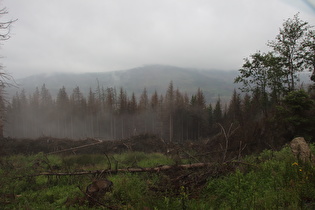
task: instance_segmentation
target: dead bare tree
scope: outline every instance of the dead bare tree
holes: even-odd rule
[[[226,160],[227,153],[229,145],[230,138],[233,133],[239,128],[239,126],[236,128],[232,130],[233,124],[234,123],[231,123],[228,130],[226,132],[226,129],[221,125],[223,124],[218,123],[218,124],[220,127],[225,139],[225,143],[223,157],[222,161],[225,162]],[[222,148],[222,145],[221,146]]]
[[[2,64],[0,64],[0,138],[3,138],[3,131],[5,115],[5,103],[6,101],[4,95],[4,91],[5,87],[10,86],[14,84],[14,80],[11,75],[4,71],[4,68]],[[10,30],[12,23],[16,21],[17,20],[11,20],[7,21],[0,21],[0,42],[3,41],[8,40],[10,37]],[[2,8],[4,9],[0,9],[0,18],[4,15],[8,13],[7,8]]]

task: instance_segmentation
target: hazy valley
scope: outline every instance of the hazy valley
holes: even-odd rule
[[[172,66],[156,65],[145,66],[126,70],[106,72],[84,73],[65,73],[43,74],[34,75],[17,80],[18,88],[14,87],[8,88],[8,96],[12,96],[18,91],[25,89],[27,96],[33,93],[36,87],[41,88],[44,83],[51,93],[54,99],[60,88],[65,87],[70,94],[74,88],[79,87],[82,93],[86,96],[91,88],[94,92],[98,85],[102,88],[113,87],[119,88],[122,87],[126,90],[128,95],[132,95],[133,91],[138,98],[145,87],[149,95],[153,94],[155,90],[160,94],[164,94],[166,91],[170,82],[173,80],[174,88],[186,93],[190,96],[196,93],[197,89],[200,88],[203,92],[208,103],[212,103],[216,101],[219,95],[223,99],[229,99],[233,91],[238,85],[233,83],[238,72],[235,70],[227,71],[194,69],[190,68],[181,68]]]

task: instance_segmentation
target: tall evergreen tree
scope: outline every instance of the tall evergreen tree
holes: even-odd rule
[[[124,138],[126,124],[125,119],[127,111],[128,111],[127,108],[128,101],[127,100],[127,95],[123,88],[121,87],[119,92],[118,101],[118,108],[119,106],[118,112],[119,110],[120,126],[121,130],[120,135],[121,138]]]
[[[309,95],[303,90],[299,90],[297,91],[293,91],[288,94],[283,100],[281,106],[277,106],[277,117],[280,122],[285,126],[285,133],[287,134],[286,138],[290,139],[296,136],[302,136],[310,139],[312,131],[314,131],[313,127],[315,120],[314,116],[310,116],[310,110],[314,110],[314,101],[310,99]]]
[[[234,89],[232,97],[230,101],[227,113],[229,119],[233,122],[237,122],[241,124],[243,123],[242,113],[241,106],[241,100],[240,96],[236,91],[235,89]]]
[[[128,112],[132,115],[136,114],[137,110],[137,105],[138,107],[136,97],[134,92],[133,91],[131,98],[128,102]]]
[[[168,129],[169,137],[169,141],[171,142],[173,141],[174,129],[174,106],[175,102],[174,91],[173,82],[172,80],[169,84],[166,94],[165,99],[165,104],[166,108],[165,112],[168,120],[168,125],[169,125]]]
[[[71,119],[71,134],[72,138],[86,136],[87,134],[86,123],[87,125],[86,118],[86,100],[83,95],[79,87],[77,86],[78,87],[74,88],[72,93],[70,96],[70,104],[72,108]]]
[[[54,118],[53,109],[53,102],[52,97],[49,90],[47,89],[45,84],[43,84],[40,93],[40,115],[41,121],[40,128],[43,136],[44,135],[50,135],[48,136],[54,135],[53,130],[53,124],[49,121]]]
[[[128,105],[129,127],[129,135],[136,135],[137,133],[136,118],[138,113],[137,112],[137,102],[136,97],[134,92],[133,92],[130,100],[128,100]]]
[[[213,111],[213,118],[215,123],[221,123],[223,118],[223,113],[222,108],[221,101],[220,97],[218,98]]]
[[[244,121],[248,121],[250,120],[252,116],[251,113],[252,115],[251,104],[251,96],[247,93],[246,93],[242,101],[241,105],[241,109]]]
[[[106,126],[106,128],[110,128],[106,130],[109,132],[109,136],[111,139],[115,139],[116,137],[116,121],[115,114],[117,110],[117,104],[116,93],[116,89],[112,87],[110,87],[106,89],[105,103],[106,105],[106,113],[109,117],[109,125]]]
[[[207,117],[207,113],[205,99],[203,93],[199,87],[196,94],[196,95],[192,97],[191,106],[193,120],[193,124],[191,126],[193,130],[194,135],[194,139],[198,139],[203,136],[204,136],[208,129]]]
[[[213,109],[211,104],[209,104],[207,108],[207,110],[208,116],[207,114],[208,118],[208,122],[210,130],[211,130],[212,127],[214,122]]]
[[[140,116],[142,120],[141,125],[142,128],[144,133],[147,133],[149,128],[149,123],[151,126],[149,110],[150,106],[147,92],[146,88],[144,88],[140,96],[139,105],[138,103],[138,108],[141,114]]]
[[[70,132],[69,134],[70,126],[70,110],[69,97],[66,91],[66,89],[63,85],[63,87],[59,89],[56,100],[56,106],[57,126],[57,132],[59,137],[70,137]]]
[[[100,105],[98,100],[96,99],[95,94],[92,90],[92,88],[89,89],[89,90],[87,102],[87,112],[89,135],[95,138],[96,132],[98,137],[99,136],[98,125],[99,121],[98,120],[98,115],[101,114],[99,110],[100,110]]]
[[[152,115],[152,125],[153,133],[156,134],[158,133],[158,129],[160,125],[158,116],[159,116],[160,111],[159,107],[161,107],[161,105],[159,101],[159,97],[156,90],[155,91],[151,97],[150,104],[150,108]]]
[[[43,84],[41,90],[40,95],[41,99],[40,97],[41,106],[44,107],[50,108],[48,107],[52,106],[53,101],[52,98],[52,97],[49,90],[47,89],[45,84]]]
[[[28,122],[29,120],[32,116],[33,113],[35,117],[41,117],[34,112],[30,111],[29,106],[29,104],[27,100],[25,89],[22,89],[22,90],[18,97],[20,106],[20,120],[19,118],[21,125],[21,129],[20,131],[22,135],[31,135],[32,137],[33,133],[31,131],[32,128],[30,126]],[[39,127],[39,124],[36,125]],[[38,111],[37,112],[38,114]]]

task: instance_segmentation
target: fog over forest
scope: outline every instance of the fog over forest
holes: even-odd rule
[[[11,137],[36,138],[42,136],[49,136],[63,138],[83,138],[120,139],[143,133],[149,133],[158,135],[164,138],[169,138],[170,134],[174,138],[180,141],[186,139],[197,139],[206,135],[206,128],[209,124],[208,111],[212,109],[206,103],[202,90],[197,89],[196,94],[190,97],[176,88],[175,90],[171,81],[167,91],[164,95],[157,92],[149,96],[145,87],[139,99],[135,98],[135,94],[127,95],[125,88],[106,88],[98,87],[95,91],[90,89],[88,96],[84,96],[79,87],[75,88],[72,92],[68,92],[64,87],[60,89],[56,98],[53,98],[45,85],[37,89],[28,97],[23,90],[15,95],[7,109],[7,122],[5,135]],[[171,126],[169,126],[169,121],[174,121]]]

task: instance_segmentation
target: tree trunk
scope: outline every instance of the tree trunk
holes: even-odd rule
[[[3,130],[3,121],[4,120],[0,119],[0,138],[3,138],[4,137]]]
[[[169,141],[172,142],[173,138],[173,118],[171,113],[170,116],[170,134]]]

